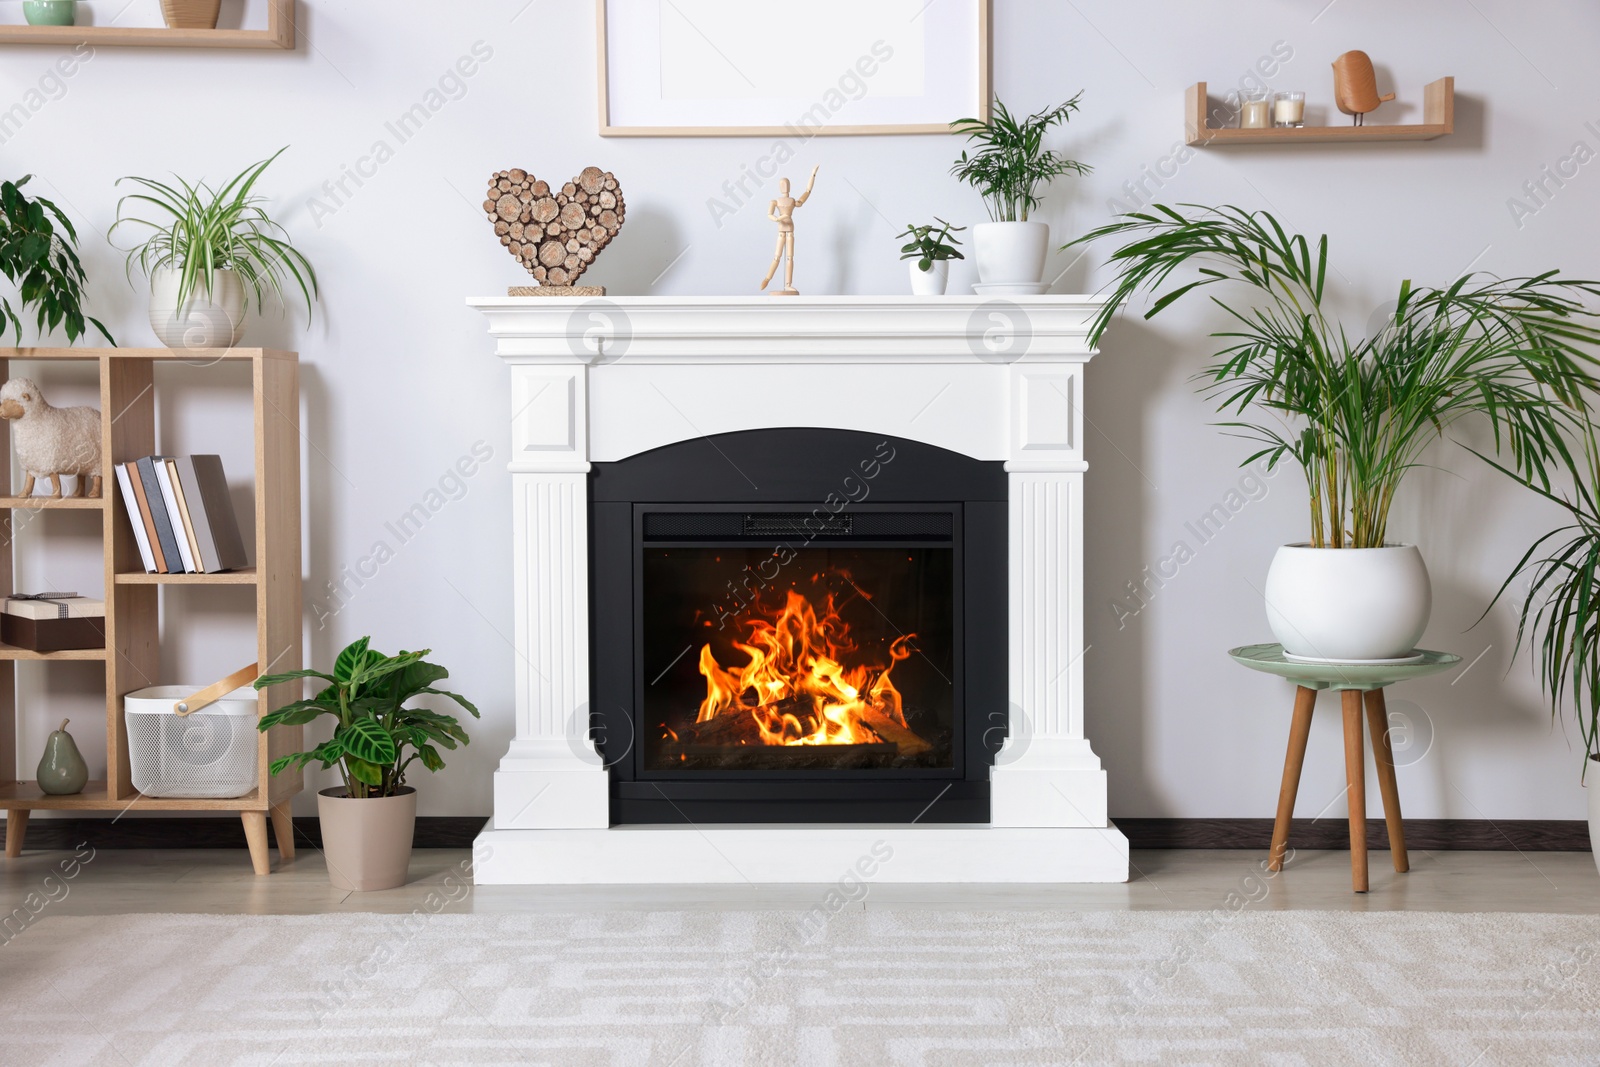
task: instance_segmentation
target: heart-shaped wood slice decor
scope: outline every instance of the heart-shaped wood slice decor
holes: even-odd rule
[[[573,285],[622,227],[625,213],[624,197],[614,174],[589,166],[571,180],[555,190],[520,167],[498,172],[491,177],[483,206],[501,242],[542,285]]]

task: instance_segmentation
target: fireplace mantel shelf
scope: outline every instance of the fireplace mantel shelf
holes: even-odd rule
[[[1094,352],[1085,344],[1091,323],[1106,301],[1093,295],[1050,295],[999,299],[973,296],[805,296],[786,298],[759,296],[484,297],[468,299],[468,305],[486,314],[500,356],[512,362],[591,362],[625,358],[631,361],[827,363],[878,359],[917,362],[1085,362]]]

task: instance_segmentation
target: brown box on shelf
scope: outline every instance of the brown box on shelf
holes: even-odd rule
[[[76,597],[54,597],[47,599],[6,598],[0,613],[0,643],[37,652],[50,652],[79,649],[99,649],[105,647],[105,601]]]

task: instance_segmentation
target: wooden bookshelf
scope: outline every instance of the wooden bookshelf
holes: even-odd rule
[[[1262,129],[1214,128],[1208,125],[1207,83],[1199,82],[1189,88],[1186,95],[1185,134],[1187,144],[1202,147],[1223,147],[1241,145],[1335,143],[1340,144],[1432,140],[1452,133],[1454,121],[1454,77],[1445,77],[1425,85],[1423,123],[1406,125],[1356,125],[1280,127]]]
[[[262,349],[215,350],[0,348],[0,381],[9,376],[10,360],[77,361],[98,364],[103,464],[101,499],[0,496],[0,522],[21,508],[99,511],[103,547],[107,648],[44,653],[0,645],[0,809],[7,811],[7,856],[20,855],[31,810],[112,811],[238,811],[243,821],[255,871],[264,875],[271,869],[266,830],[270,818],[282,857],[294,856],[289,803],[303,787],[302,774],[269,776],[270,760],[302,748],[302,727],[277,727],[258,738],[258,787],[245,797],[219,799],[154,798],[140,795],[132,784],[123,696],[160,682],[160,587],[178,585],[236,586],[254,588],[258,662],[279,673],[302,666],[298,359],[295,353]],[[164,361],[198,366],[250,363],[253,419],[255,520],[251,569],[214,574],[145,574],[112,465],[157,453],[155,365]],[[35,782],[18,778],[19,762],[30,768],[38,754],[17,752],[16,662],[39,660],[82,661],[105,676],[107,775],[73,796],[47,796]],[[259,697],[262,714],[300,696],[291,683],[264,691]],[[12,551],[0,551],[0,596],[14,592]],[[0,433],[0,475],[10,479],[10,432]],[[217,664],[217,676],[238,664]]]
[[[174,29],[163,26],[135,27],[111,25],[55,26],[36,26],[25,24],[0,24],[0,44],[36,44],[70,46],[86,43],[95,47],[125,46],[130,47],[167,47],[240,50],[257,49],[287,50],[294,48],[296,31],[294,0],[269,0],[268,27],[264,30],[220,29]]]

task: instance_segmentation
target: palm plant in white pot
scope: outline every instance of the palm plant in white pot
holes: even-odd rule
[[[1088,175],[1093,168],[1044,147],[1044,135],[1053,127],[1064,123],[1078,108],[1082,92],[1061,104],[1024,117],[1015,117],[999,99],[994,100],[994,114],[990,119],[964,118],[951,124],[951,131],[966,135],[969,146],[952,166],[952,174],[980,190],[991,220],[973,227],[974,250],[981,285],[1007,286],[1010,292],[1034,291],[1040,285],[1049,244],[1049,224],[1029,219],[1030,213],[1040,205],[1043,186],[1064,174]]]
[[[112,232],[124,226],[143,227],[148,235],[127,253],[129,275],[136,262],[151,282],[150,324],[163,344],[173,348],[233,347],[243,337],[245,309],[252,295],[259,311],[269,293],[282,305],[285,301],[285,285],[291,281],[303,297],[308,314],[318,289],[314,269],[263,206],[267,200],[253,191],[265,170],[286,148],[249,167],[217,189],[175,177],[172,184],[141,177],[121,178],[142,190],[122,197]]]
[[[1313,661],[1379,662],[1409,659],[1432,611],[1427,570],[1416,546],[1388,541],[1389,518],[1402,480],[1420,464],[1423,451],[1457,421],[1474,416],[1490,423],[1496,446],[1519,476],[1540,487],[1569,459],[1568,435],[1588,422],[1586,391],[1596,386],[1597,317],[1580,301],[1600,295],[1596,283],[1559,278],[1556,273],[1501,280],[1470,274],[1439,290],[1401,284],[1394,314],[1371,337],[1352,337],[1324,311],[1328,240],[1289,234],[1269,213],[1182,205],[1190,214],[1156,204],[1149,213],[1128,213],[1073,243],[1116,237],[1128,241],[1113,254],[1114,295],[1092,325],[1089,342],[1096,345],[1122,303],[1140,290],[1160,291],[1176,269],[1195,260],[1200,276],[1162,291],[1144,316],[1150,318],[1195,289],[1223,282],[1246,286],[1258,299],[1252,307],[1212,300],[1232,318],[1232,328],[1212,334],[1225,343],[1200,377],[1222,412],[1241,414],[1252,408],[1267,418],[1221,425],[1263,446],[1244,462],[1293,460],[1303,471],[1309,491],[1310,540],[1279,549],[1264,587],[1269,623],[1288,654]]]

